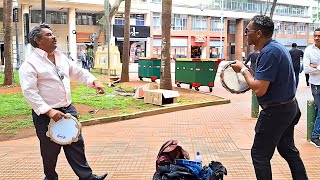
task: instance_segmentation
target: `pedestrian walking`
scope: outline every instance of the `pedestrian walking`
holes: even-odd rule
[[[317,116],[315,121],[311,139],[310,143],[316,146],[316,147],[320,147],[320,142],[319,138],[320,132],[320,83],[320,34],[320,28],[317,28],[314,32],[314,44],[310,45],[305,49],[305,53],[303,58],[304,70],[306,74],[309,74],[309,82],[311,86],[311,90],[314,100],[315,103],[318,108]]]
[[[86,48],[84,47],[82,47],[82,50],[80,52],[80,57],[82,64],[82,68],[87,69],[88,67],[86,55]]]
[[[297,44],[296,43],[292,43],[292,48],[289,52],[291,57],[294,70],[296,79],[296,87],[298,87],[299,80],[299,76],[301,67],[301,63],[300,63],[303,57],[304,52],[300,49],[297,48]]]
[[[74,79],[88,86],[96,89],[97,93],[105,93],[105,88],[96,78],[87,71],[79,67],[73,62],[69,60],[66,55],[57,50],[57,40],[49,25],[45,24],[41,24],[34,27],[29,34],[29,39],[31,44],[35,49],[23,64],[19,70],[20,83],[23,94],[26,100],[31,107],[33,120],[37,136],[40,142],[40,149],[44,168],[45,180],[58,180],[58,175],[55,169],[58,156],[62,146],[66,157],[73,170],[80,180],[104,180],[107,174],[100,176],[94,175],[86,159],[84,149],[84,142],[81,132],[76,143],[74,142],[69,145],[60,145],[52,141],[46,134],[50,120],[58,121],[68,113],[77,118],[77,112],[75,108],[71,103],[70,78]]]
[[[240,73],[244,76],[246,81],[249,86],[257,95],[258,102],[262,108],[257,121],[255,129],[255,135],[251,153],[253,164],[255,171],[257,180],[272,180],[272,174],[270,162],[276,148],[281,156],[286,160],[290,168],[293,180],[304,180],[308,179],[304,165],[298,150],[295,146],[294,139],[294,127],[299,121],[301,114],[298,104],[295,98],[296,91],[293,68],[289,52],[283,45],[272,39],[274,28],[274,24],[270,17],[262,15],[256,15],[250,21],[245,30],[245,34],[249,45],[254,45],[261,53],[256,63],[256,69],[254,77],[251,74],[246,66],[240,61],[236,61],[232,66],[236,73]]]

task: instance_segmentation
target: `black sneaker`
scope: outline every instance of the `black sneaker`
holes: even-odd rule
[[[313,138],[315,139],[311,139],[310,143],[314,145],[315,147],[320,148],[320,139],[318,138]]]

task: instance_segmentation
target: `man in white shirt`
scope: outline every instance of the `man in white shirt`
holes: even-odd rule
[[[105,94],[105,88],[96,78],[87,71],[78,66],[67,58],[64,54],[57,50],[57,44],[56,37],[50,28],[47,24],[42,24],[34,27],[29,34],[30,43],[35,49],[27,59],[21,66],[19,70],[19,74],[20,82],[23,94],[26,100],[31,107],[33,120],[38,138],[39,137],[41,154],[44,168],[45,180],[58,180],[58,175],[55,170],[57,159],[61,149],[61,145],[55,143],[48,138],[46,134],[50,120],[59,121],[62,117],[66,117],[66,113],[69,113],[77,118],[77,112],[75,108],[71,103],[70,79],[74,79],[83,84],[86,84],[88,87],[95,88],[97,93]],[[80,134],[77,142],[74,142],[69,145],[63,145],[65,155],[70,165],[80,180],[103,180],[108,175],[97,176],[93,174],[91,169],[87,162],[84,151],[84,143],[82,135]]]
[[[319,138],[320,132],[320,48],[320,28],[317,28],[314,32],[314,44],[308,46],[305,50],[304,57],[303,55],[304,70],[306,74],[309,74],[309,82],[311,86],[312,95],[313,95],[315,103],[318,108],[318,111],[314,126],[310,143],[314,145],[319,148],[320,146],[320,142]]]

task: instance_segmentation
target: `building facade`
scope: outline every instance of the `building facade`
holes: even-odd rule
[[[244,36],[244,30],[250,19],[255,15],[264,13],[269,14],[272,5],[266,5],[266,1],[254,0],[205,0],[201,1],[181,0],[173,0],[172,14],[171,49],[171,56],[174,58],[223,58],[227,60],[241,59],[243,52],[247,55],[253,50],[253,47],[249,47]],[[77,59],[81,48],[86,44],[92,44],[93,38],[99,29],[99,25],[98,21],[101,17],[103,12],[103,1],[99,0],[46,0],[46,22],[51,25],[58,40],[59,49],[66,53],[69,51],[73,59]],[[292,42],[296,42],[300,48],[304,49],[307,45],[313,42],[313,32],[318,26],[318,5],[317,1],[311,0],[302,1],[296,0],[278,0],[273,18],[275,25],[274,38],[290,49]],[[161,53],[161,15],[162,9],[161,0],[132,0],[130,20],[130,38],[131,46],[130,55],[132,62],[139,57],[160,57]],[[41,22],[41,1],[35,0],[18,0],[18,32],[20,52],[22,60],[30,53],[30,47],[26,40],[26,34],[29,30],[28,29]],[[122,48],[124,19],[124,1],[120,7],[117,14],[112,18],[111,44]],[[2,23],[0,23],[0,51],[3,64],[3,54],[4,48]],[[15,38],[15,29],[13,29],[13,51],[14,57],[16,57]],[[0,21],[3,21],[2,7],[0,10]],[[104,38],[103,34],[98,41],[103,44]]]

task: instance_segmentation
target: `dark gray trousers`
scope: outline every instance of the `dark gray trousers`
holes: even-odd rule
[[[40,147],[44,170],[46,177],[45,179],[52,180],[58,180],[58,175],[55,169],[57,161],[58,156],[60,152],[62,146],[64,150],[66,158],[67,158],[68,162],[75,173],[80,179],[88,179],[92,176],[92,171],[87,162],[85,155],[84,146],[84,141],[81,133],[78,140],[79,141],[74,142],[69,145],[60,145],[50,140],[51,139],[45,135],[48,129],[48,125],[51,119],[46,115],[42,113],[39,117],[33,110],[32,112],[33,120],[36,131],[37,136],[40,142]],[[60,108],[56,109],[64,113],[69,113],[77,118],[77,111],[73,105],[69,105],[68,107],[64,108]]]

